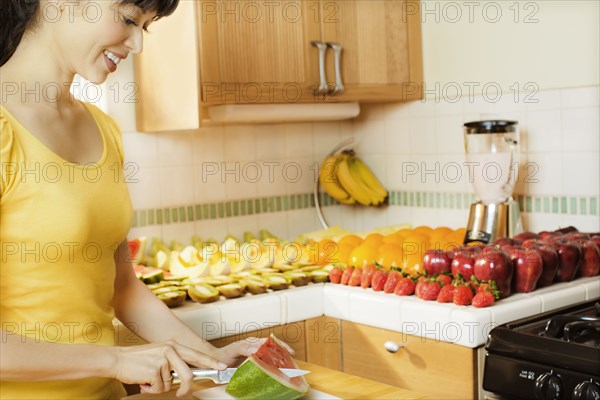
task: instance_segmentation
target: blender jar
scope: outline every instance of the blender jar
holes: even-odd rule
[[[511,197],[518,175],[519,139],[519,130],[517,121],[499,120],[490,120],[465,123],[464,128],[465,151],[468,168],[470,172],[469,178],[474,187],[476,195],[483,204],[493,204],[505,202]]]

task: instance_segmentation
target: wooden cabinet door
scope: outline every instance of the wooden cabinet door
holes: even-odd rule
[[[137,92],[136,105],[136,123],[138,131],[147,132],[196,129],[200,126],[199,103],[198,61],[196,35],[196,24],[194,16],[194,1],[181,1],[174,14],[158,21],[149,28],[151,33],[144,35],[144,48],[141,54],[134,56],[134,67]]]
[[[335,97],[342,101],[356,100],[365,102],[386,101],[403,101],[422,98],[422,70],[421,26],[418,2],[407,0],[321,0],[321,18],[322,41],[339,43],[342,47],[341,75],[346,88],[345,93]],[[335,84],[334,57],[330,48],[327,60],[327,77],[331,87]]]
[[[318,52],[311,44],[311,40],[319,40],[318,0],[284,0],[272,2],[258,2],[251,0],[230,1],[226,0],[200,0],[197,6],[197,19],[199,27],[201,90],[201,100],[204,105],[219,104],[288,103],[315,101],[314,91],[318,78]]]
[[[476,350],[443,342],[343,321],[342,326],[342,338],[343,372],[367,378],[420,393],[432,398],[455,399],[476,399],[477,371]],[[388,341],[392,341],[403,346],[395,353],[388,352],[383,345]]]

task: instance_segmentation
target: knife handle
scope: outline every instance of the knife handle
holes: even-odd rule
[[[209,379],[216,383],[219,383],[219,375],[218,377],[219,370],[210,370],[192,369],[193,381],[205,379]],[[181,384],[181,379],[175,370],[171,372],[172,380],[172,384]]]

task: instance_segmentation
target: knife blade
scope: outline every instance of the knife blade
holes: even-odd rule
[[[228,383],[231,379],[231,378],[237,370],[237,368],[228,368],[224,370],[200,369],[191,369],[193,376],[193,380],[195,381],[203,379],[209,379],[218,384]],[[307,370],[296,369],[279,368],[280,371],[290,378],[302,376],[311,372]],[[173,370],[171,374],[172,378],[172,384],[178,384],[182,382],[178,374]]]

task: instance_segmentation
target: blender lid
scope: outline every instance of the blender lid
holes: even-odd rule
[[[476,121],[465,123],[464,126],[467,134],[480,133],[500,133],[515,132],[518,121],[502,120],[485,120],[483,121]]]

